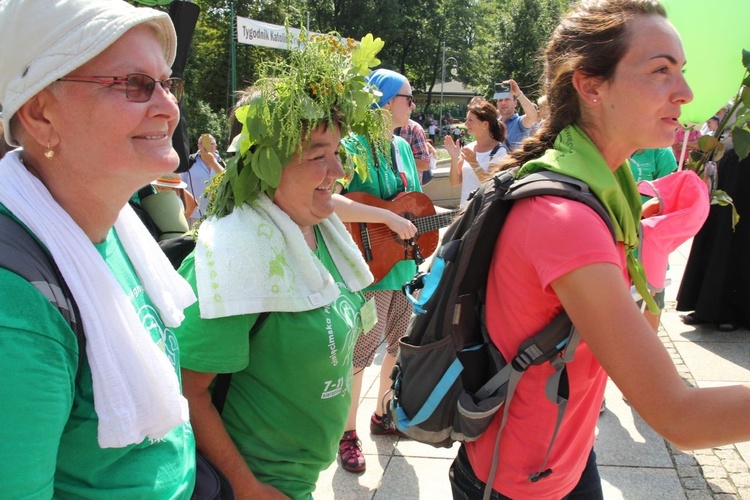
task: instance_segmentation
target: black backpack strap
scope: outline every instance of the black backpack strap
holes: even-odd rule
[[[57,308],[76,336],[79,350],[78,363],[76,378],[80,372],[85,351],[85,338],[79,311],[71,293],[56,264],[43,247],[22,224],[7,214],[0,212],[0,266],[20,276],[30,282],[51,304]]]
[[[175,270],[179,269],[183,260],[195,249],[197,235],[188,234],[175,238],[171,238],[158,242],[161,249],[167,257]]]
[[[195,153],[188,156],[188,170],[196,163],[199,153]]]
[[[487,397],[507,383],[502,419],[495,443],[489,478],[495,477],[499,463],[499,446],[503,430],[507,422],[509,407],[514,395],[516,388],[527,368],[549,361],[555,370],[546,383],[545,396],[557,407],[557,417],[554,431],[543,462],[538,471],[529,477],[529,481],[536,482],[552,474],[552,469],[545,468],[560,427],[568,402],[569,388],[566,364],[573,360],[575,351],[580,340],[580,336],[564,310],[541,331],[520,345],[516,356],[498,373],[477,392],[477,397]],[[514,200],[535,196],[557,196],[584,203],[598,214],[608,227],[615,243],[616,239],[614,227],[607,209],[584,182],[565,175],[547,171],[541,171],[518,179],[506,188],[503,197]],[[484,493],[484,499],[489,499],[492,481],[488,480]],[[490,342],[487,334],[485,340]]]
[[[137,196],[139,201],[143,201],[144,199],[156,194],[157,192],[153,186],[149,184],[149,185],[143,187],[136,192],[136,196]]]
[[[212,393],[212,402],[220,416],[222,414],[224,405],[225,404],[233,373],[217,374]],[[259,316],[249,332],[249,337],[258,332],[262,325],[270,315],[272,313],[267,311],[259,314]]]
[[[556,196],[578,201],[585,204],[599,215],[605,223],[616,242],[614,226],[608,211],[585,182],[563,174],[547,171],[539,171],[516,180],[509,188],[504,197],[516,200],[532,196]]]
[[[196,235],[188,234],[183,236],[166,240],[159,242],[160,247],[170,261],[176,271],[179,268],[182,262],[194,249],[196,245]],[[221,373],[216,376],[212,392],[212,402],[221,416],[231,382],[232,373]],[[270,312],[260,313],[249,333],[249,337],[256,333],[270,314]]]
[[[494,146],[494,147],[490,152],[489,157],[489,161],[493,161],[492,160],[498,151],[501,146],[504,145],[501,142]]]
[[[519,346],[516,356],[478,390],[474,393],[479,400],[485,399],[498,391],[509,379],[511,370],[521,373],[525,372],[528,368],[534,365],[540,365],[550,360],[566,349],[572,334],[572,324],[564,309],[543,329]],[[486,341],[491,342],[488,336]]]
[[[554,430],[553,435],[548,446],[544,461],[538,471],[529,477],[532,482],[536,482],[552,473],[552,469],[547,469],[546,466],[554,443],[558,434],[567,405],[569,396],[569,384],[568,375],[566,369],[567,364],[573,361],[576,349],[580,340],[580,336],[577,330],[571,324],[570,331],[570,335],[567,340],[567,345],[561,355],[555,358],[550,361],[555,370],[554,374],[548,379],[545,394],[549,401],[557,406],[557,417]]]

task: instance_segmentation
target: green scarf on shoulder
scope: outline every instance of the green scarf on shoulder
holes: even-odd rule
[[[638,226],[641,216],[641,198],[627,161],[612,172],[599,151],[589,137],[577,125],[571,125],[564,128],[557,137],[552,149],[548,149],[542,157],[528,162],[519,170],[518,178],[543,169],[563,174],[584,181],[604,205],[609,213],[614,226],[616,239],[624,244],[626,249],[628,273],[639,294],[643,297],[652,313],[658,313],[658,309],[648,289],[644,271],[642,266],[635,256],[638,243]]]

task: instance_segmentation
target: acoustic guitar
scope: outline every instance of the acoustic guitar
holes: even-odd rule
[[[403,240],[386,225],[379,223],[344,223],[369,266],[376,282],[380,281],[400,260],[415,260],[418,265],[437,248],[439,237],[438,230],[449,225],[458,214],[459,210],[437,214],[433,203],[425,194],[418,192],[409,192],[401,193],[391,200],[384,200],[363,192],[352,192],[344,195],[351,200],[391,211],[411,221],[417,228],[417,233],[411,240]]]

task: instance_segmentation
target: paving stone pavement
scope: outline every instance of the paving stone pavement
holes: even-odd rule
[[[715,499],[750,499],[750,442],[687,452],[677,450],[654,432],[623,399],[617,387],[610,381],[606,390],[607,409],[600,418],[595,448],[606,499],[685,499],[692,500]],[[448,469],[457,451],[457,445],[450,449],[438,449],[408,440],[400,440],[394,437],[369,435],[369,418],[377,402],[377,379],[383,354],[381,348],[373,366],[366,370],[358,419],[358,427],[367,461],[367,470],[359,474],[347,473],[335,462],[321,474],[314,495],[315,499],[361,500],[422,499],[449,500],[451,496],[448,478]],[[666,292],[666,305],[658,335],[669,352],[678,371],[688,385],[704,387],[750,382],[750,332],[744,328],[730,333],[718,332],[709,325],[689,326],[683,324],[675,307],[675,299],[690,248],[690,240],[671,255],[668,276],[672,281]]]

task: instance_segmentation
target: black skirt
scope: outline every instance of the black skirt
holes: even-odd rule
[[[677,297],[677,311],[695,311],[695,316],[707,322],[720,323],[726,322],[750,327],[750,156],[741,162],[732,149],[720,161],[717,168],[718,174],[717,188],[725,191],[731,196],[741,219],[733,231],[731,225],[731,206],[712,205],[707,220],[694,239],[689,258]]]

